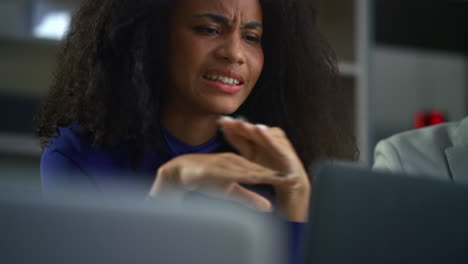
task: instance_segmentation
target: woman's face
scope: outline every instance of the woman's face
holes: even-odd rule
[[[169,84],[166,103],[170,107],[181,107],[192,112],[197,111],[208,114],[229,114],[237,110],[249,95],[259,77],[263,67],[264,57],[261,44],[262,30],[262,11],[259,0],[180,0],[173,12],[169,34],[169,55],[168,59],[169,79]]]

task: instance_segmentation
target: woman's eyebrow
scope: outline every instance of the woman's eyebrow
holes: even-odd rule
[[[201,14],[195,15],[195,17],[204,18],[202,17],[207,18],[214,21],[215,22],[227,24],[229,24],[233,22],[228,18],[224,16],[210,13],[203,13],[205,14]]]
[[[243,28],[254,29],[259,28],[263,28],[262,24],[258,22],[248,22],[250,23],[245,23],[243,26]]]
[[[195,17],[200,18],[207,18],[215,22],[219,23],[228,24],[232,24],[232,20],[227,17],[221,15],[210,13],[203,13],[205,14],[201,14],[195,15]],[[243,24],[242,27],[245,28],[251,29],[262,28],[262,24],[258,22],[250,22]]]

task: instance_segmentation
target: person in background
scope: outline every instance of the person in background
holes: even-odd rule
[[[174,187],[185,192],[203,192],[214,189],[222,198],[235,200],[262,211],[273,211],[291,223],[293,251],[297,248],[297,223],[306,221],[312,186],[306,167],[312,162],[327,158],[354,159],[357,152],[351,132],[351,113],[345,112],[347,100],[337,82],[337,69],[335,56],[318,31],[314,9],[308,0],[105,0],[86,0],[76,15],[59,54],[55,79],[38,117],[37,133],[44,148],[41,163],[41,176],[44,192],[82,187],[103,192],[116,186],[130,186],[128,182],[138,182],[145,194],[156,198],[161,195],[183,200],[184,195],[175,195]]]
[[[460,121],[447,123],[401,133],[379,142],[375,149],[375,159],[373,168],[377,170],[384,170],[411,175],[426,175],[433,178],[458,182],[468,182],[468,117]]]

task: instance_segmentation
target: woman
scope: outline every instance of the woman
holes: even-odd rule
[[[302,222],[307,220],[308,203],[312,188],[305,166],[321,158],[354,158],[355,150],[349,128],[349,120],[341,90],[336,87],[336,64],[333,54],[318,33],[313,10],[307,0],[164,0],[157,1],[131,0],[87,0],[77,14],[61,50],[54,84],[39,116],[38,133],[45,148],[40,165],[44,189],[84,185],[104,191],[108,186],[140,179],[151,196],[172,192],[172,186],[187,191],[214,189],[224,197],[236,200],[263,211],[272,210],[272,201],[280,214],[289,221]],[[224,115],[243,116],[253,123],[238,119],[219,118]]]

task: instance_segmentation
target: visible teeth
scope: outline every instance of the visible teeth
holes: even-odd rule
[[[205,77],[208,79],[215,81],[218,81],[227,84],[234,85],[238,85],[241,83],[238,80],[231,78],[223,76],[213,75],[206,75]]]

